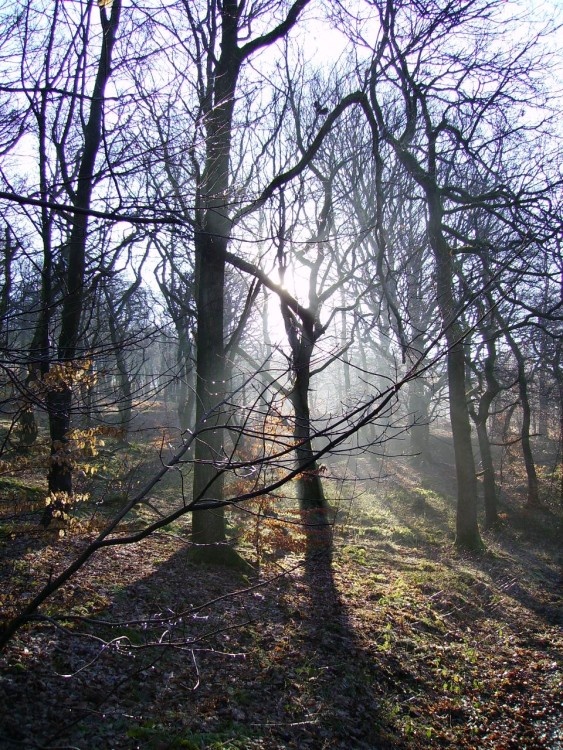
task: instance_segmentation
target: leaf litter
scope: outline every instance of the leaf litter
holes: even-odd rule
[[[561,726],[561,634],[558,544],[551,517],[520,518],[516,510],[504,527],[486,537],[488,553],[474,557],[456,552],[445,534],[437,539],[435,516],[415,514],[410,503],[388,494],[366,499],[336,528],[333,559],[303,560],[294,550],[262,561],[255,577],[245,577],[221,568],[195,566],[186,559],[189,545],[184,534],[157,533],[135,546],[115,547],[99,553],[43,608],[46,618],[32,623],[10,643],[0,661],[0,747],[7,748],[154,749],[197,748],[315,748],[400,749],[457,748],[492,750],[563,749]],[[77,554],[90,537],[86,531],[63,537],[21,533],[3,541],[2,588],[4,618]]]

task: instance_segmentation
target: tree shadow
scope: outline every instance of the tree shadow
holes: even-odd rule
[[[381,699],[385,678],[375,655],[364,647],[348,610],[342,599],[334,574],[332,551],[320,551],[306,556],[303,569],[302,582],[307,598],[307,604],[297,643],[311,670],[311,697],[316,713],[316,723],[294,736],[298,742],[313,747],[362,748],[401,748],[403,744]],[[402,677],[408,681],[411,676],[405,672]]]
[[[113,602],[108,609],[94,616],[97,622],[69,621],[25,633],[3,658],[0,695],[10,695],[10,708],[0,720],[0,744],[6,748],[52,748],[67,743],[80,748],[181,748],[191,743],[200,748],[232,738],[248,747],[402,748],[378,701],[378,665],[361,646],[335,583],[330,555],[316,553],[304,561],[291,557],[277,575],[251,580],[222,568],[188,562],[188,544],[179,540],[177,550],[162,562],[154,545],[112,550]],[[91,579],[92,572],[84,568],[73,580],[72,587],[107,586],[106,573]],[[135,560],[150,554],[156,556],[148,574],[135,574]]]
[[[343,554],[314,553],[302,559],[289,555],[252,579],[222,568],[194,565],[189,559],[186,539],[158,533],[138,545],[103,551],[72,579],[70,591],[108,591],[113,603],[92,623],[65,621],[68,632],[48,626],[21,635],[3,659],[0,698],[10,708],[0,720],[0,744],[6,748],[53,748],[65,743],[80,748],[144,748],[160,750],[234,742],[246,748],[412,748],[401,730],[401,719],[392,712],[393,706],[424,706],[422,695],[434,696],[431,672],[401,648],[412,646],[417,633],[433,628],[423,600],[418,602],[418,619],[395,654],[393,643],[400,643],[401,632],[392,635],[389,648],[380,642],[386,625],[399,628],[410,600],[388,607],[377,598],[390,588],[362,579],[362,565],[356,566],[355,580],[375,609],[370,633],[363,632],[371,604],[358,614],[348,596]],[[498,619],[498,625],[522,634],[521,610],[510,611],[505,599],[512,597],[533,614],[525,645],[553,653],[537,622],[551,622],[530,571],[517,578],[510,550],[519,540],[499,533],[495,555],[463,558],[463,585],[457,592],[430,586],[432,607],[457,628],[458,636],[485,619]],[[365,575],[389,570],[426,592],[420,573],[451,565],[453,582],[459,576],[458,561],[451,549],[421,545],[411,536],[409,541],[370,540]],[[420,532],[419,518],[411,505],[392,504],[401,525]],[[535,539],[526,558],[528,569],[545,570],[545,561]],[[440,627],[430,634],[438,642],[446,636]],[[438,521],[432,511],[426,519],[430,526]]]

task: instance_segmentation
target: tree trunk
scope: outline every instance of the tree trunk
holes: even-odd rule
[[[197,342],[197,394],[196,423],[203,432],[196,442],[193,490],[193,500],[208,498],[222,500],[224,479],[220,466],[224,458],[222,439],[222,403],[225,393],[224,335],[223,326],[225,263],[225,239],[199,234],[196,240],[196,301],[198,313]],[[198,545],[213,545],[225,542],[226,536],[223,508],[194,511],[192,523],[192,541]]]
[[[84,297],[84,281],[88,223],[88,211],[90,207],[94,182],[95,163],[102,137],[103,104],[105,88],[111,74],[112,53],[121,10],[121,0],[114,0],[109,20],[105,8],[99,9],[104,32],[88,121],[83,125],[84,145],[78,173],[74,205],[84,211],[73,214],[69,243],[69,256],[66,280],[66,294],[63,302],[61,316],[61,329],[58,345],[58,360],[64,368],[73,365],[75,359]],[[58,496],[63,511],[72,494],[72,462],[70,458],[68,434],[70,427],[72,403],[72,384],[68,374],[62,374],[52,383],[47,396],[47,406],[51,443],[51,457],[48,478],[49,491]],[[46,507],[42,522],[48,525],[57,506],[53,504]]]
[[[528,394],[527,383],[525,373],[519,368],[518,384],[523,414],[521,434],[522,449],[527,476],[528,491],[527,492],[527,505],[530,507],[536,507],[540,506],[538,481],[530,438],[531,410]]]
[[[220,501],[223,497],[224,476],[219,466],[224,459],[221,424],[221,409],[227,390],[225,378],[224,308],[226,252],[231,230],[229,212],[230,156],[235,95],[241,62],[237,41],[237,9],[235,0],[226,0],[222,7],[221,54],[211,80],[207,82],[211,88],[212,106],[207,114],[205,139],[206,147],[205,166],[198,192],[198,229],[195,236],[195,291],[197,316],[196,353],[196,428],[204,430],[196,442],[193,482],[193,500],[212,497]],[[225,543],[226,536],[224,508],[194,511],[192,525],[192,539],[195,545],[204,545],[208,549],[199,551],[199,558],[206,561],[220,561],[220,552],[211,546]]]
[[[432,127],[428,110],[421,106],[424,118],[423,125],[427,141],[426,154],[426,166],[406,147],[414,137],[416,110],[407,92],[412,83],[405,74],[403,93],[406,97],[408,126],[401,141],[397,140],[386,125],[380,105],[375,95],[375,79],[372,80],[371,103],[381,132],[373,127],[374,149],[378,148],[382,132],[393,148],[397,157],[410,176],[418,183],[424,192],[427,210],[426,226],[429,244],[435,260],[437,301],[444,335],[448,349],[446,357],[449,389],[450,415],[456,467],[457,489],[456,545],[464,549],[480,550],[483,546],[477,522],[477,506],[478,496],[475,463],[471,438],[471,429],[469,409],[465,392],[465,361],[463,341],[454,291],[453,254],[443,230],[443,211],[441,191],[438,182],[438,176],[436,144],[438,131]],[[404,73],[407,66],[406,61],[400,60]],[[385,26],[389,20],[381,17]]]
[[[559,450],[560,494],[560,502],[563,507],[563,378],[561,378],[561,373],[559,373],[558,382],[559,404]]]
[[[13,276],[12,275],[12,265],[16,255],[17,244],[12,241],[12,232],[9,226],[6,226],[2,251],[3,256],[2,261],[2,267],[4,280],[0,284],[0,349],[8,349],[10,336],[9,335],[9,327],[7,321],[7,315],[10,308]]]
[[[302,358],[296,373],[296,379],[290,397],[294,410],[294,437],[296,444],[296,466],[303,469],[296,479],[298,502],[307,542],[307,555],[332,546],[331,531],[327,514],[327,504],[317,463],[313,460],[314,454],[311,437],[311,428],[308,392],[310,357],[308,363],[304,360],[308,357]]]
[[[479,420],[476,424],[476,427],[483,470],[483,484],[485,515],[485,523],[487,528],[493,528],[498,522],[498,499],[494,466],[486,421]]]
[[[450,345],[447,357],[447,362],[450,408],[450,415],[454,448],[457,485],[456,545],[464,549],[477,550],[483,546],[479,532],[477,518],[477,485],[475,464],[471,436],[470,420],[465,390],[465,355],[463,349],[463,342],[459,341]]]
[[[471,429],[469,409],[465,389],[466,377],[464,345],[458,320],[453,291],[453,277],[452,252],[444,237],[442,229],[442,211],[440,195],[436,184],[430,182],[425,185],[428,205],[428,232],[430,244],[434,254],[436,263],[437,295],[441,318],[448,349],[446,362],[448,379],[451,425],[455,459],[457,486],[456,545],[461,548],[471,550],[481,550],[483,546],[478,527],[477,514],[478,495],[475,463],[471,438]]]
[[[531,412],[524,358],[516,342],[510,333],[506,330],[505,335],[516,360],[518,376],[517,380],[521,405],[523,414],[521,432],[521,440],[523,456],[527,475],[527,506],[534,508],[540,506],[538,481],[530,438]]]
[[[57,497],[57,505],[47,506],[42,521],[45,525],[49,525],[52,515],[52,511],[56,508],[65,509],[69,504],[73,491],[72,476],[73,464],[71,459],[68,433],[70,429],[72,402],[72,389],[67,383],[60,383],[57,389],[50,387],[46,401],[49,420],[50,439],[51,443],[48,477],[48,488],[50,493]]]
[[[309,0],[297,0],[290,6],[285,19],[270,32],[249,41],[240,48],[238,44],[239,25],[243,6],[235,0],[224,0],[211,13],[220,12],[220,55],[216,57],[214,46],[216,40],[206,39],[208,59],[206,90],[201,103],[205,146],[205,165],[197,187],[196,231],[195,236],[196,271],[197,345],[196,365],[197,429],[203,430],[196,443],[193,488],[193,500],[210,496],[221,501],[223,494],[223,476],[220,466],[224,459],[220,424],[222,404],[227,393],[224,333],[224,285],[227,248],[232,229],[230,213],[230,162],[234,112],[238,78],[243,61],[255,52],[281,38],[291,29]],[[219,555],[219,562],[225,562],[225,545],[213,551],[213,546],[225,541],[224,509],[194,511],[192,531],[194,543],[205,546],[198,558],[212,560]]]
[[[468,360],[468,366],[473,369],[477,376],[482,390],[479,400],[477,410],[472,409],[471,413],[476,427],[483,470],[483,485],[486,527],[493,528],[498,522],[498,495],[495,477],[495,471],[487,425],[489,420],[491,406],[501,389],[495,373],[496,355],[496,340],[492,332],[485,326],[481,326],[481,333],[486,344],[487,354],[485,358],[482,372]],[[486,384],[482,391],[483,376]]]
[[[282,301],[282,312],[292,353],[292,365],[294,380],[289,396],[294,412],[294,426],[293,433],[295,445],[296,469],[303,469],[296,479],[297,495],[302,522],[305,530],[307,556],[323,550],[330,550],[332,546],[332,536],[327,511],[327,505],[318,466],[314,459],[309,399],[309,390],[311,374],[311,358],[315,343],[314,325],[315,315],[310,311],[302,318],[298,331],[297,322]]]

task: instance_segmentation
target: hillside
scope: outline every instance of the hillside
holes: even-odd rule
[[[263,556],[255,576],[245,577],[220,568],[194,566],[187,561],[186,527],[181,523],[136,545],[103,550],[50,601],[43,612],[55,619],[39,621],[17,635],[2,657],[0,745],[4,748],[151,748],[277,749],[288,748],[417,748],[555,749],[563,747],[560,706],[561,648],[558,552],[560,516],[554,503],[531,515],[517,501],[506,507],[501,529],[485,534],[487,552],[475,557],[458,554],[452,544],[452,498],[440,490],[418,487],[400,464],[395,474],[409,477],[409,482],[390,478],[341,503],[336,517],[334,560],[318,559],[303,564],[297,535],[287,529],[285,549],[274,554],[263,533]],[[14,507],[13,483],[3,479],[2,591],[5,614],[75,554],[94,531],[86,525],[62,536],[33,524],[33,504],[17,506],[19,523],[5,511]],[[252,538],[237,515],[231,520],[247,557],[253,559]]]

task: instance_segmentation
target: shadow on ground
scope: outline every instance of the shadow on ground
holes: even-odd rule
[[[553,702],[557,582],[556,539],[547,533],[556,518],[507,527],[487,536],[489,553],[477,557],[458,555],[450,544],[451,501],[437,491],[401,494],[392,487],[381,499],[368,496],[349,515],[346,527],[336,529],[335,556],[313,555],[304,561],[290,555],[262,569],[260,577],[249,578],[212,566],[195,566],[187,560],[188,545],[182,537],[160,533],[133,547],[107,549],[74,578],[60,604],[82,602],[88,593],[112,603],[96,614],[100,623],[61,623],[68,631],[47,623],[17,637],[2,661],[0,743],[3,748],[145,749],[282,750],[302,748],[341,750],[508,747],[506,737],[522,746],[541,747],[540,737],[556,746],[547,724],[558,725],[551,714],[538,712]]]

